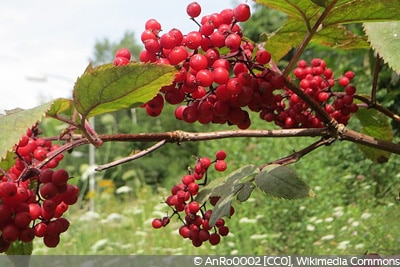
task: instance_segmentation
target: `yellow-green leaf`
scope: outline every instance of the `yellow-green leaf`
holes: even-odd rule
[[[162,86],[171,84],[177,71],[175,67],[167,65],[154,64],[131,63],[125,66],[119,66],[117,67],[112,64],[107,64],[93,68],[89,65],[84,74],[76,82],[73,93],[73,103],[78,112],[87,117],[92,116],[121,109],[140,106],[153,98]]]
[[[16,109],[9,111],[8,110],[4,116],[4,114],[0,115],[0,160],[4,158],[11,149],[17,144],[23,135],[27,132],[28,128],[32,127],[35,123],[41,120],[42,118],[51,107],[54,102],[50,102],[34,108],[25,110],[21,109]]]

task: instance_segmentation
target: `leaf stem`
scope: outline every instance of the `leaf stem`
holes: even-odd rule
[[[293,56],[283,72],[283,75],[286,77],[291,72],[295,65],[298,60],[303,53],[306,47],[309,43],[322,24],[323,21],[338,1],[339,0],[333,0],[324,10],[315,23],[313,27],[309,30],[307,32],[298,48],[296,50]]]

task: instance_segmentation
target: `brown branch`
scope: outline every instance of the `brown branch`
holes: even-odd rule
[[[390,118],[394,120],[399,123],[400,123],[400,116],[392,112],[388,109],[379,104],[380,103],[375,102],[367,97],[359,95],[354,95],[354,99],[355,98],[365,103],[369,108],[373,108],[377,110],[385,115]]]
[[[325,145],[329,145],[335,141],[337,139],[333,138],[321,138],[321,139],[316,142],[315,142],[301,150],[296,152],[290,155],[271,162],[260,166],[259,169],[261,170],[265,167],[271,164],[277,164],[286,165],[294,163],[301,159],[302,157],[316,149],[320,147]]]
[[[396,154],[400,154],[400,144],[393,143],[388,141],[377,139],[373,137],[363,134],[347,128],[343,126],[342,130],[340,132],[339,139],[349,141],[367,146],[378,149]]]
[[[129,156],[112,162],[99,166],[94,170],[99,171],[105,170],[122,164],[127,163],[127,162],[135,160],[148,154],[156,150],[161,147],[166,143],[165,140],[163,140],[150,147],[135,154]]]

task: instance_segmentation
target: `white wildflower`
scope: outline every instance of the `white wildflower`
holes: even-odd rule
[[[257,223],[257,219],[250,219],[246,217],[242,217],[239,221],[239,223],[246,223],[253,224]]]
[[[327,218],[325,218],[325,222],[332,222],[334,219],[335,218],[329,217]]]
[[[365,214],[364,212],[361,216],[361,219],[367,219],[371,217],[373,215],[370,213],[365,212]]]
[[[315,226],[309,224],[306,226],[306,230],[309,231],[314,231],[315,230]]]
[[[250,236],[250,239],[254,240],[263,239],[267,238],[267,234],[254,234]]]
[[[326,241],[331,240],[335,238],[335,236],[331,234],[332,235],[328,235],[321,237],[321,240]]]

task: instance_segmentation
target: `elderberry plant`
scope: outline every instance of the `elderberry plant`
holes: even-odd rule
[[[158,149],[166,144],[236,137],[291,137],[304,136],[321,137],[318,141],[286,157],[258,166],[249,164],[228,172],[225,150],[217,151],[214,158],[195,156],[195,164],[180,179],[163,201],[170,210],[166,216],[152,220],[152,228],[164,228],[175,218],[183,224],[178,230],[182,238],[188,238],[196,248],[206,242],[216,246],[230,231],[224,220],[234,214],[232,200],[246,201],[256,187],[269,195],[289,199],[295,199],[316,196],[306,183],[301,180],[289,165],[319,147],[341,140],[349,141],[369,147],[368,156],[378,161],[389,157],[391,153],[400,155],[400,146],[392,141],[393,134],[387,118],[399,123],[399,116],[376,102],[377,77],[380,69],[375,70],[370,97],[357,94],[354,71],[338,74],[322,58],[315,58],[308,62],[301,58],[305,48],[312,41],[328,46],[346,48],[365,48],[370,46],[362,37],[353,35],[343,27],[343,23],[374,20],[389,21],[398,18],[398,3],[394,0],[375,2],[386,6],[382,11],[372,8],[364,1],[280,1],[258,0],[257,3],[284,11],[289,17],[286,25],[276,32],[264,43],[256,43],[243,36],[241,23],[251,19],[251,11],[248,4],[243,3],[233,8],[201,16],[201,5],[195,2],[187,6],[186,13],[197,29],[183,34],[177,27],[166,32],[155,18],[145,21],[141,39],[144,49],[140,54],[140,62],[132,62],[130,50],[123,48],[117,51],[113,62],[93,68],[90,64],[76,82],[72,99],[58,99],[29,110],[12,110],[1,116],[0,179],[0,251],[10,253],[13,244],[22,247],[31,245],[35,237],[42,238],[45,246],[54,247],[60,243],[60,234],[68,230],[70,222],[63,217],[69,206],[77,203],[79,188],[68,183],[70,178],[64,169],[55,169],[66,151],[84,145],[92,144],[98,147],[105,142],[157,142],[144,150],[101,166],[95,170],[101,171],[134,160]],[[198,133],[178,131],[162,133],[121,134],[99,134],[88,124],[88,118],[125,108],[142,107],[150,117],[160,116],[165,105],[175,105],[174,118],[189,123],[234,125],[236,130]],[[38,123],[44,116],[66,123],[67,128],[56,137],[41,136]],[[258,113],[258,118],[279,128],[273,130],[251,129],[251,113]],[[356,117],[367,131],[357,132],[348,128],[348,121],[363,110],[365,115]],[[284,69],[279,69],[277,62],[293,48],[295,52]],[[399,57],[383,57],[395,71],[400,71]],[[379,33],[367,22],[365,28],[373,43]],[[217,173],[226,173],[221,177],[208,177],[208,169],[213,165]]]

